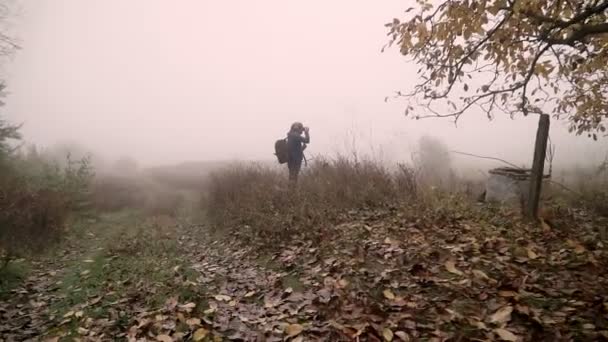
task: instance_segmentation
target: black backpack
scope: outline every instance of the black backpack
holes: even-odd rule
[[[288,147],[287,140],[285,137],[284,139],[280,139],[275,142],[275,156],[277,157],[279,164],[283,164],[288,162]]]

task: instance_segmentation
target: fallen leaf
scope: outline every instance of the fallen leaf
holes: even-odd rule
[[[506,341],[512,341],[514,342],[518,340],[518,337],[514,334],[508,330],[499,328],[500,329],[495,329],[494,332],[499,336],[501,340]]]
[[[84,312],[82,311],[77,311],[79,312],[75,312],[74,315],[75,317],[80,318],[84,316]]]
[[[88,263],[92,263],[95,261],[91,259],[86,259],[84,260],[83,261],[83,262]]]
[[[341,278],[343,279],[340,279],[337,283],[339,288],[346,288],[344,287],[348,286],[349,282],[345,279]]]
[[[74,315],[74,311],[68,311],[67,313],[63,315],[63,318],[67,318],[72,316]]]
[[[305,339],[301,336],[298,336],[291,341],[293,342],[303,342],[304,340]]]
[[[551,227],[546,223],[544,219],[541,218],[540,221],[541,221],[541,225],[543,232],[547,233],[551,231]]]
[[[183,323],[184,321],[185,323],[186,319],[183,313],[181,313],[181,312],[177,314],[178,321]]]
[[[171,297],[167,299],[165,305],[167,310],[171,311],[177,306],[178,302],[178,301],[177,297]]]
[[[385,289],[383,292],[385,298],[389,299],[390,300],[394,300],[396,298],[393,292],[389,289]]]
[[[192,309],[196,307],[196,304],[192,302],[185,304],[180,306],[181,308],[186,309]]]
[[[291,324],[287,326],[285,330],[286,334],[290,337],[293,337],[299,335],[303,330],[304,329],[302,325],[298,324]]]
[[[90,302],[89,305],[94,305],[100,302],[102,298],[103,297],[97,297],[93,298]]]
[[[527,250],[527,252],[528,258],[533,260],[538,258],[538,256],[532,249],[528,247]]]
[[[409,335],[405,332],[401,331],[398,331],[393,334],[398,337],[401,341],[407,342],[411,341],[411,339]]]
[[[394,336],[394,335],[391,329],[387,328],[384,328],[382,333],[385,340],[386,341],[390,342],[393,340]]]
[[[252,297],[256,292],[255,291],[251,291],[247,293],[243,296],[246,298]]]
[[[196,326],[201,325],[201,320],[198,318],[190,318],[186,320],[186,324],[190,326]]]
[[[199,328],[194,332],[193,337],[192,337],[194,341],[200,341],[204,339],[209,333],[209,330],[208,330],[204,328]]]
[[[463,275],[463,272],[462,272],[455,267],[455,263],[453,260],[449,260],[445,262],[445,267],[448,272],[459,275]]]
[[[490,278],[487,274],[480,270],[473,270],[472,272],[477,278],[485,280],[490,280]]]
[[[586,248],[581,244],[577,241],[572,240],[568,239],[567,242],[569,246],[573,248],[575,253],[577,254],[581,254],[585,252],[586,250]]]
[[[505,306],[494,313],[490,318],[490,322],[493,323],[500,324],[505,323],[511,320],[511,315],[513,310],[513,306]]]
[[[173,338],[168,335],[162,334],[164,335],[160,335],[156,336],[156,340],[162,342],[173,342]]]
[[[86,270],[80,273],[81,276],[85,276],[89,274],[90,272],[90,270]]]
[[[504,297],[517,297],[518,295],[518,293],[513,291],[499,291],[499,296]]]
[[[226,295],[215,295],[214,298],[219,301],[223,301],[228,302],[231,300],[231,297]]]

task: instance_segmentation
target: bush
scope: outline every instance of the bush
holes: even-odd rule
[[[18,138],[14,130],[2,129],[3,122],[0,122],[0,136],[5,138],[0,137],[0,151],[1,156],[0,173],[0,254],[4,259],[4,267],[12,257],[43,251],[60,239],[64,229],[64,225],[70,214],[77,213],[85,213],[90,207],[90,191],[89,187],[93,174],[87,158],[75,162],[68,156],[63,167],[49,161],[39,154],[35,148],[31,148],[27,151],[14,151],[9,148],[6,139],[11,138]],[[11,137],[5,134],[12,133]]]
[[[28,253],[41,251],[59,240],[68,214],[68,208],[66,199],[61,192],[48,189],[32,189],[21,180],[16,179],[10,184],[2,184],[2,191],[0,198],[0,246],[5,262],[3,266],[13,257]]]
[[[403,171],[396,176],[379,164],[369,161],[357,161],[342,157],[334,159],[317,159],[302,174],[296,191],[289,191],[285,171],[259,165],[236,165],[212,174],[204,203],[204,207],[208,210],[208,216],[216,228],[237,234],[247,240],[271,241],[275,242],[295,234],[319,239],[323,237],[324,229],[327,225],[338,221],[345,211],[354,209],[383,207],[394,204],[397,200],[408,200],[417,195],[413,173]]]

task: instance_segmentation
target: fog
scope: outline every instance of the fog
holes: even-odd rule
[[[273,141],[284,136],[293,121],[301,121],[311,127],[312,142],[308,154],[328,154],[357,150],[389,161],[407,159],[421,135],[431,135],[441,138],[450,149],[498,157],[520,164],[531,161],[537,117],[520,118],[497,117],[493,122],[473,110],[461,118],[456,127],[452,121],[440,119],[412,120],[403,116],[404,102],[397,100],[385,102],[385,97],[414,85],[416,66],[407,62],[395,49],[380,53],[387,40],[384,23],[401,16],[409,1],[305,1],[265,0],[256,1],[66,0],[25,0],[21,2],[15,28],[22,47],[7,68],[9,92],[4,110],[9,120],[24,123],[23,134],[31,142],[47,146],[62,142],[76,142],[109,159],[130,155],[145,165],[176,163],[181,161],[237,159],[256,160],[273,159]],[[567,133],[564,123],[552,121],[551,138],[556,147],[555,164],[594,163],[604,158],[607,140],[597,142]]]

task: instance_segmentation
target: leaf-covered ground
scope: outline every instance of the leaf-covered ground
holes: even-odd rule
[[[483,209],[473,212],[397,208],[393,209],[351,211],[341,219],[341,224],[323,227],[323,238],[314,242],[295,236],[280,246],[248,245],[231,236],[217,236],[205,226],[167,218],[144,218],[127,213],[105,216],[96,222],[87,222],[73,228],[69,240],[50,256],[27,263],[27,277],[12,289],[2,293],[0,301],[0,337],[6,341],[41,340],[221,341],[226,340],[265,341],[350,340],[373,341],[493,341],[567,340],[580,341],[608,339],[608,252],[596,231],[606,225],[605,221],[591,220],[585,212],[567,212],[554,227],[529,225],[519,221],[511,214]],[[17,261],[13,267],[26,266],[26,261]]]

